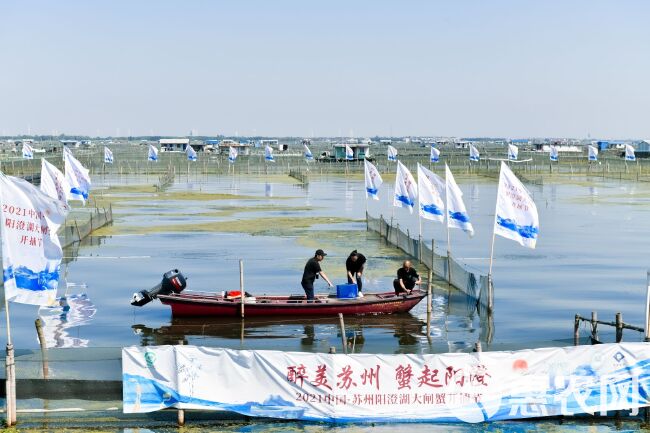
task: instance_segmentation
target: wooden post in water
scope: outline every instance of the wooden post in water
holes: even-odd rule
[[[579,344],[579,334],[580,318],[579,314],[575,314],[574,325],[574,346],[578,346]]]
[[[622,341],[623,333],[623,324],[622,315],[620,312],[616,313],[616,342],[619,343]]]
[[[650,271],[647,271],[646,294],[645,317],[645,321],[644,332],[645,330],[644,341],[650,341]]]
[[[596,311],[592,311],[591,316],[591,324],[592,332],[591,336],[593,340],[598,340],[598,333],[597,329],[598,325],[597,320],[597,313]]]
[[[480,341],[476,341],[474,347],[474,352],[482,352],[482,346]]]
[[[38,317],[35,321],[35,325],[40,346],[41,349],[42,361],[43,378],[48,380],[49,372],[49,365],[47,357],[47,350],[46,341],[43,332],[43,321]]]
[[[240,275],[240,295],[241,307],[240,311],[242,320],[245,316],[244,311],[244,300],[245,294],[244,287],[243,266],[243,260],[240,259],[239,263]]]
[[[347,346],[347,342],[346,338],[344,321],[342,312],[338,314],[339,318],[341,335],[342,344],[343,346],[343,350],[344,354],[348,354]]]
[[[431,300],[432,294],[432,281],[433,273],[431,269],[431,267],[428,271],[428,275],[427,294],[427,313],[431,313],[432,309],[432,298]]]
[[[184,409],[178,409],[177,414],[177,425],[182,428],[185,424],[185,416]],[[179,345],[184,345],[184,341],[179,339],[178,344]]]

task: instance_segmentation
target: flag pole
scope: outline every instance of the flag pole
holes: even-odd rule
[[[16,407],[15,372],[15,367],[14,348],[12,343],[10,327],[10,321],[9,306],[5,293],[5,310],[7,330],[6,359],[5,363],[6,367],[6,422],[7,426],[12,426],[16,424]]]
[[[489,265],[488,278],[488,313],[492,313],[494,306],[494,296],[492,276],[493,260],[494,254],[494,250],[496,234],[497,211],[499,192],[499,188],[501,184],[499,176],[499,180],[497,192],[497,201],[495,206],[495,210],[493,226],[493,234],[491,244],[491,249]],[[501,174],[501,168],[500,171]]]
[[[447,172],[448,168],[446,164],[445,179],[445,204],[446,210],[447,216],[446,214],[447,230],[447,265],[448,283],[451,284],[451,253],[450,236],[449,213],[450,215],[449,206],[449,195]]]

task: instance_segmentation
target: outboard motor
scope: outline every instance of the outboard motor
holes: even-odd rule
[[[164,274],[161,282],[148,291],[144,290],[134,293],[132,298],[131,305],[136,306],[143,306],[157,298],[158,295],[168,295],[172,293],[180,293],[185,289],[187,284],[186,279],[182,273],[177,269],[173,269]]]

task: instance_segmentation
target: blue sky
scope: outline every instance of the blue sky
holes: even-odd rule
[[[353,1],[30,1],[8,0],[0,3],[0,134],[55,133],[101,135],[190,134],[330,136],[427,135],[527,137],[546,136],[650,138],[650,2],[644,1]]]

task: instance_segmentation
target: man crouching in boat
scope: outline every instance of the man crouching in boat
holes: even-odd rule
[[[306,295],[308,302],[314,301],[314,281],[320,275],[328,284],[331,288],[333,285],[325,273],[321,270],[320,263],[327,254],[321,249],[317,249],[314,257],[309,259],[306,264],[304,270],[301,283]]]
[[[412,266],[411,262],[407,260],[403,262],[403,266],[397,270],[397,279],[394,280],[393,284],[396,295],[403,294],[410,294],[415,287],[417,285],[421,284],[421,279],[417,272]]]

